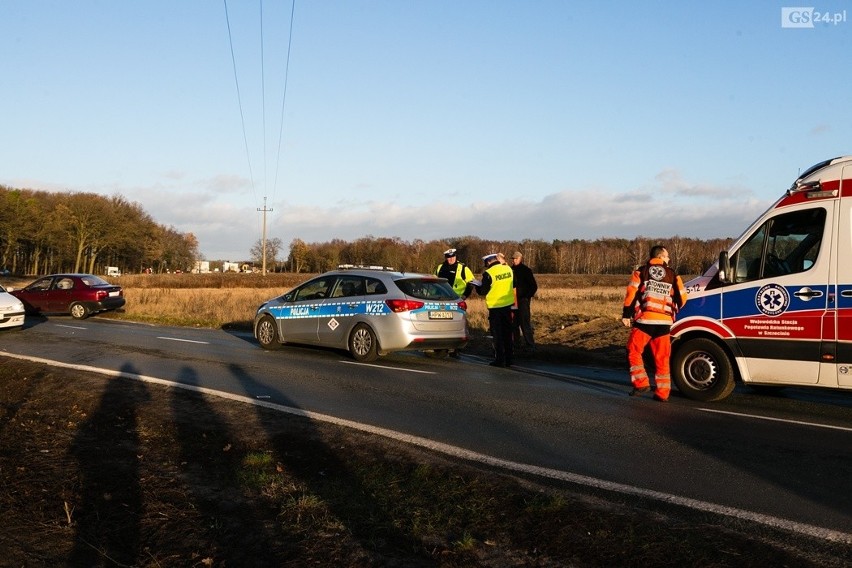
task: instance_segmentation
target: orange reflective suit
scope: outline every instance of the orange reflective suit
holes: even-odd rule
[[[668,400],[671,388],[669,359],[671,354],[670,330],[677,312],[686,303],[687,295],[681,278],[659,258],[653,258],[644,266],[633,272],[626,291],[623,308],[623,317],[633,320],[627,346],[631,381],[634,387],[638,389],[650,387],[650,383],[642,358],[644,350],[649,344],[654,358],[655,372],[655,395],[662,400]]]

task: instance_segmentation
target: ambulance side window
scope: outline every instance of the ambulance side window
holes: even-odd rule
[[[756,230],[732,257],[732,267],[734,267],[734,282],[739,283],[803,272],[809,270],[817,261],[825,228],[826,210],[822,208],[813,208],[779,215],[768,220]]]

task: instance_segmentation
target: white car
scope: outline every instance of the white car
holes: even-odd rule
[[[25,309],[23,303],[17,298],[6,292],[6,291],[0,284],[0,328],[15,327],[23,327],[25,319]]]

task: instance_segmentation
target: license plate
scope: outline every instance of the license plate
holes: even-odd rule
[[[119,292],[117,291],[110,291],[109,293],[109,297],[115,297],[119,295]]]
[[[453,311],[429,311],[429,319],[453,319]]]

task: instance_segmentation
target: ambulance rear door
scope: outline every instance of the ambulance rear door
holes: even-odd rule
[[[836,376],[837,384],[841,386],[852,387],[852,196],[841,200],[839,207],[840,212],[837,236],[837,293],[836,297],[837,331],[837,353]],[[847,195],[852,195],[852,166],[843,167],[841,194],[845,191]],[[827,386],[831,383],[824,381]]]
[[[832,276],[831,248],[837,200],[828,199],[801,203],[775,210],[741,242],[740,247],[730,255],[733,282],[722,289],[722,322],[736,334],[733,343],[742,377],[745,381],[763,384],[815,384],[819,381],[820,365],[825,351],[824,338],[834,347],[833,306],[829,309],[829,280]],[[852,308],[852,294],[848,300]]]

